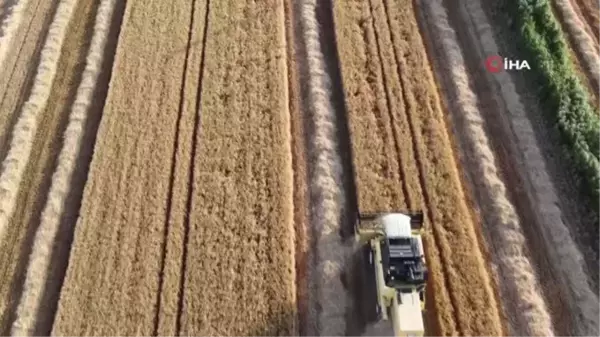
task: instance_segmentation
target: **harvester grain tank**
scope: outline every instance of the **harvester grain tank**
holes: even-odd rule
[[[360,215],[356,227],[356,237],[359,243],[369,245],[369,263],[373,266],[377,295],[377,305],[376,309],[380,320],[391,320],[395,336],[423,336],[424,332],[423,312],[425,308],[425,290],[427,278],[427,271],[421,235],[423,228],[423,212],[389,212],[387,213],[364,213]]]

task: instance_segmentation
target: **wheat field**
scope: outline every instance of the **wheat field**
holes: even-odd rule
[[[576,219],[571,218],[538,130],[542,127],[529,113],[539,108],[509,74],[490,75],[481,67],[487,55],[498,53],[506,38],[488,18],[495,6],[480,0],[468,0],[454,6],[444,1],[371,0],[323,1],[255,0],[0,0],[0,334],[14,335],[393,335],[391,323],[374,321],[372,275],[355,241],[354,226],[359,212],[423,211],[425,252],[429,274],[424,315],[426,335],[597,335],[598,295],[590,284],[583,246],[570,233]],[[553,7],[574,47],[581,67],[593,80],[598,39],[591,1],[554,1]]]

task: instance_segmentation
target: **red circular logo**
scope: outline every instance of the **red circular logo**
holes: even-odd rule
[[[501,56],[497,55],[492,55],[487,58],[485,64],[486,68],[489,72],[496,73],[500,72],[503,68],[503,61]]]

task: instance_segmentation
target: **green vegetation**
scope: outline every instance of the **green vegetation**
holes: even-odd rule
[[[600,146],[600,120],[590,104],[590,98],[588,93],[581,83],[569,58],[569,50],[559,25],[552,12],[549,0],[507,0],[506,10],[511,11],[512,16],[516,21],[519,46],[525,53],[540,86],[540,99],[544,105],[544,109],[549,120],[559,131],[564,148],[573,161],[573,165],[576,169],[585,192],[592,199],[592,203],[598,210],[598,205],[600,178],[599,150]]]

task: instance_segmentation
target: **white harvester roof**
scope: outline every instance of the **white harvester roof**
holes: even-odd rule
[[[394,213],[381,216],[381,220],[385,233],[388,238],[410,238],[412,234],[411,225],[411,217],[407,215],[399,213]]]

